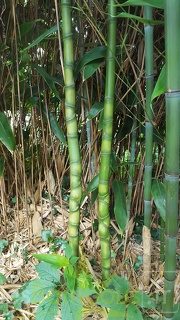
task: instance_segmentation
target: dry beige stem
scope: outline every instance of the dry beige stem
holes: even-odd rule
[[[148,286],[149,284],[151,273],[151,236],[150,231],[145,225],[143,228],[143,282],[145,286]]]

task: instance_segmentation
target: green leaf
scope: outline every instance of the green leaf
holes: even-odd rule
[[[76,295],[79,297],[83,298],[91,295],[97,293],[96,289],[94,287],[92,282],[93,280],[91,274],[87,274],[84,270],[78,276],[76,286]]]
[[[25,283],[25,285],[12,295],[12,297],[14,301],[14,307],[18,309],[22,307],[21,306],[22,302],[31,303],[37,303],[41,302],[44,298],[45,295],[50,291],[56,288],[56,284],[53,283],[45,280],[43,279],[34,279],[36,280],[29,281]]]
[[[35,266],[37,273],[38,271],[39,278],[46,280],[50,282],[56,283],[56,284],[60,283],[60,275],[58,271],[53,268],[50,264],[45,262],[42,262]]]
[[[99,46],[95,48],[94,48],[87,53],[82,57],[78,63],[75,68],[75,72],[74,73],[76,79],[78,76],[78,74],[83,67],[91,62],[98,60],[96,59],[100,59],[104,58],[105,60],[107,48],[106,46]]]
[[[75,296],[73,294],[66,291],[65,290],[62,294],[61,314],[63,320],[82,320],[82,304],[80,300]]]
[[[131,301],[135,304],[142,308],[146,308],[151,309],[155,308],[155,303],[145,292],[141,292],[140,291],[133,293],[133,295],[131,297]]]
[[[98,188],[99,182],[99,174],[97,174],[97,175],[93,177],[93,178],[89,183],[87,187],[87,191],[90,192],[91,192]]]
[[[90,76],[91,77],[100,66],[104,60],[104,58],[102,59],[97,59],[92,62],[87,64],[86,66],[85,64],[83,75],[83,81],[87,80]]]
[[[3,112],[0,112],[0,141],[7,147],[9,151],[14,151],[15,149],[15,138],[7,117]]]
[[[42,230],[41,233],[41,237],[42,241],[49,242],[52,240],[52,230]]]
[[[115,179],[112,183],[112,188],[114,195],[115,200],[114,209],[115,216],[121,233],[122,235],[127,225],[128,219],[128,217],[126,205],[126,197],[123,182]]]
[[[66,283],[67,287],[70,292],[74,292],[76,281],[76,273],[75,269],[73,265],[69,265],[64,271],[64,279],[66,279]]]
[[[129,303],[127,310],[126,320],[130,320],[134,319],[143,320],[143,317],[141,312],[136,306],[131,303]]]
[[[48,86],[52,91],[56,97],[60,100],[60,97],[58,92],[55,86],[55,84],[54,77],[52,77],[47,73],[45,69],[37,65],[33,65],[33,66],[40,74],[44,79],[46,82]]]
[[[65,255],[69,260],[72,256],[72,249],[70,245],[68,244],[67,243],[65,250]]]
[[[57,25],[54,26],[50,28],[50,29],[46,31],[35,40],[29,45],[27,47],[23,49],[23,51],[28,50],[38,44],[44,39],[53,33],[57,31]]]
[[[28,33],[33,27],[37,21],[40,21],[40,19],[38,19],[33,21],[27,22],[25,22],[21,24],[20,25],[19,27],[21,36],[22,36]]]
[[[58,255],[59,254],[32,254],[33,257],[37,258],[37,259],[48,263],[58,268],[65,267],[69,265],[69,261],[66,257]]]
[[[6,277],[2,274],[0,272],[0,285],[2,285],[7,281]]]
[[[123,12],[119,14],[118,17],[127,18],[134,19],[144,24],[149,25],[159,25],[164,24],[164,21],[156,20],[148,20],[135,15],[124,12]]]
[[[0,179],[3,175],[5,166],[5,161],[4,157],[0,156]]]
[[[110,309],[109,313],[108,314],[108,319],[106,320],[114,320],[118,319],[119,320],[123,320],[125,319],[126,311],[126,306],[125,302],[124,302],[117,304],[117,305]]]
[[[8,241],[4,239],[0,239],[0,255],[2,253],[4,248],[7,246],[8,246]]]
[[[49,121],[50,125],[52,131],[59,140],[63,142],[62,143],[66,146],[67,145],[65,135],[64,137],[64,133],[59,124],[57,121],[57,120],[54,116],[50,111],[46,112],[46,110],[44,106],[41,106],[41,109],[44,117],[47,123],[47,117],[49,117]],[[38,109],[40,108],[37,105]]]
[[[14,317],[13,313],[8,310],[8,305],[7,303],[4,303],[0,304],[0,311],[2,311],[3,315],[3,319],[7,320],[11,320],[15,318]]]
[[[104,103],[102,102],[95,102],[91,108],[87,116],[87,117],[89,120],[95,118],[104,108]]]
[[[100,306],[108,308],[112,308],[117,304],[120,299],[120,292],[110,289],[106,289],[99,293],[98,298],[96,302],[96,304],[100,305]]]
[[[166,89],[166,65],[164,65],[161,71],[155,86],[151,97],[151,101],[162,94],[164,94]]]
[[[98,131],[101,131],[103,128],[104,112],[104,108],[100,113],[99,121],[98,126]]]
[[[129,294],[130,289],[130,285],[128,280],[122,277],[117,276],[113,276],[110,280],[109,279],[108,286],[106,287],[114,289],[115,291],[120,292],[120,293],[122,296],[123,297],[128,294]]]
[[[146,5],[151,6],[157,8],[164,9],[164,1],[162,0],[130,0],[118,5],[119,6],[127,6],[131,5],[144,6]]]
[[[165,221],[166,211],[166,202],[165,185],[157,179],[153,181],[152,186],[152,196],[154,200],[156,206],[160,214],[161,218]]]
[[[55,290],[53,290],[52,294],[42,301],[39,305],[36,312],[36,319],[41,320],[54,320],[56,315],[58,314],[59,295],[59,291]]]

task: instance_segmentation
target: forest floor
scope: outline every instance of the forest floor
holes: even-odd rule
[[[67,223],[68,225],[68,211],[64,205],[63,209],[59,205],[55,205],[56,214],[52,216],[52,209],[48,200],[44,198],[44,204],[41,206],[36,206],[36,212],[31,204],[29,219],[27,219],[26,210],[20,210],[15,213],[15,209],[11,207],[7,208],[6,225],[7,231],[6,235],[4,226],[0,235],[0,239],[6,239],[9,244],[5,247],[0,249],[0,273],[6,277],[7,282],[0,286],[0,304],[4,302],[8,303],[9,307],[14,313],[14,319],[34,319],[34,315],[37,305],[24,305],[22,310],[14,311],[13,307],[11,294],[23,286],[24,282],[37,278],[35,266],[39,262],[31,256],[34,253],[50,253],[53,245],[53,239],[61,238],[68,241]],[[141,233],[141,229],[142,220],[137,216],[136,221],[130,220],[128,228],[128,233],[126,237],[120,238],[117,226],[112,219],[111,224],[112,270],[112,274],[116,274],[127,278],[130,283],[132,291],[137,290],[144,291],[151,296],[162,297],[163,293],[164,277],[163,279],[164,264],[160,262],[160,242],[156,239],[159,231],[158,224],[153,224],[154,235],[152,239],[152,256],[151,275],[150,282],[148,287],[143,285],[143,267],[142,263],[143,255],[143,250]],[[86,216],[82,214],[80,229],[81,239],[80,244],[82,251],[86,258],[89,270],[93,277],[101,281],[101,268],[100,245],[98,234],[94,229],[92,222],[92,216]],[[180,302],[180,272],[177,272],[177,276],[175,286],[175,303]],[[48,242],[42,241],[41,230],[52,230],[52,241]],[[91,309],[86,319],[105,319]],[[151,317],[160,315],[158,308],[151,313]],[[180,257],[180,244],[178,247],[177,257]],[[63,251],[59,250],[57,252],[63,255]],[[0,315],[0,320],[5,319]],[[55,318],[60,320],[60,317]],[[180,243],[178,238],[178,244]]]

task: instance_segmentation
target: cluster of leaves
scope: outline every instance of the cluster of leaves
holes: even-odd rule
[[[15,292],[12,296],[14,304],[14,310],[22,309],[22,303],[38,304],[35,317],[39,320],[45,320],[43,319],[53,320],[60,310],[61,314],[63,320],[75,319],[79,320],[83,319],[83,299],[91,297],[91,310],[98,307],[107,309],[107,320],[118,319],[125,319],[135,318],[139,320],[143,319],[142,313],[144,308],[150,309],[155,307],[155,303],[148,295],[143,292],[131,292],[129,281],[124,278],[117,276],[112,276],[104,287],[95,281],[91,274],[87,274],[85,270],[78,271],[77,262],[78,258],[72,256],[72,252],[70,247],[67,243],[65,250],[65,256],[61,256],[57,254],[36,254],[32,255],[43,262],[35,266],[39,277],[31,281],[26,282],[22,288]],[[6,320],[12,319],[12,313],[8,309],[8,305],[4,302],[0,307]]]

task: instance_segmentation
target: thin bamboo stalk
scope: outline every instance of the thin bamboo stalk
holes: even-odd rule
[[[109,278],[110,276],[111,257],[110,242],[109,226],[110,222],[109,209],[109,186],[110,164],[111,149],[112,143],[113,122],[114,100],[115,71],[116,38],[116,8],[114,0],[108,0],[108,36],[107,45],[106,68],[106,79],[105,92],[104,109],[103,130],[102,135],[101,154],[101,158],[99,180],[99,188],[98,192],[99,200],[99,232],[101,244],[102,271],[102,277],[103,281]]]
[[[67,129],[68,144],[70,161],[70,185],[71,193],[70,191],[69,210],[70,210],[69,217],[68,229],[69,235],[69,241],[72,251],[73,256],[78,256],[79,242],[79,235],[78,231],[80,218],[80,203],[82,195],[82,191],[81,178],[82,167],[79,146],[78,135],[78,131],[77,120],[75,110],[75,93],[74,74],[73,76],[74,68],[74,54],[72,32],[71,4],[71,0],[61,0],[62,18],[63,39],[64,69],[65,98],[65,113]]]

